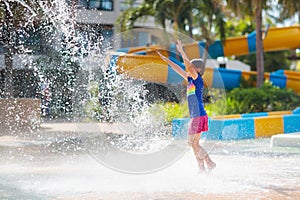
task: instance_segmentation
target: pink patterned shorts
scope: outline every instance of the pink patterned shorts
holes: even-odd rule
[[[198,134],[202,132],[208,131],[208,117],[207,115],[205,116],[200,116],[195,118],[191,118],[191,120],[189,126],[188,133],[189,135]]]

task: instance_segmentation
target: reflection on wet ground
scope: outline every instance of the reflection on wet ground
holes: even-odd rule
[[[300,195],[300,164],[300,148],[270,147],[270,138],[264,139],[233,141],[202,141],[203,146],[209,151],[213,160],[217,163],[217,167],[212,173],[198,174],[197,167],[191,149],[187,149],[179,159],[171,165],[152,173],[135,175],[119,172],[104,166],[91,156],[84,139],[75,137],[52,140],[24,140],[8,136],[0,137],[0,199],[130,199],[224,199],[271,199],[275,197],[279,199],[294,199]]]

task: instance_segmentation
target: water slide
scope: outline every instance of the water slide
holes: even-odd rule
[[[156,53],[156,50],[160,50],[165,55],[178,64],[184,69],[184,65],[179,61],[174,52],[176,52],[175,45],[171,45],[169,49],[158,46],[136,47],[118,50],[119,54],[114,55],[111,59],[112,63],[118,65],[118,73],[125,73],[129,76],[134,78],[152,82],[172,84],[179,84],[184,83],[184,80],[171,69],[165,62],[160,59]],[[223,57],[235,55],[244,55],[256,52],[256,31],[244,36],[227,38],[223,46],[220,41],[217,41],[208,47],[208,52],[211,58]],[[263,42],[265,52],[272,51],[277,51],[291,49],[295,49],[300,47],[300,26],[289,26],[291,27],[274,28],[276,27],[270,28]],[[208,65],[204,77],[207,87],[224,87],[230,89],[240,86],[242,76],[246,81],[252,76],[256,76],[256,72],[251,71],[249,72],[238,70],[233,70],[222,68],[214,68]],[[296,72],[280,70],[272,73],[265,73],[265,79],[269,79],[273,84],[283,88],[293,88],[296,92],[300,92],[300,72]],[[186,44],[184,47],[187,54],[190,59],[195,58],[202,57],[205,46],[205,42],[196,42],[194,43]]]

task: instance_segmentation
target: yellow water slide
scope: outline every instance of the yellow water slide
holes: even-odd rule
[[[118,73],[125,73],[134,78],[152,82],[175,84],[183,83],[183,79],[178,75],[163,61],[159,57],[155,52],[158,50],[178,64],[184,69],[183,65],[175,54],[176,50],[173,44],[173,49],[169,49],[159,46],[136,47],[130,48],[115,56],[114,57],[114,61],[118,67]],[[256,33],[253,32],[244,36],[228,38],[223,45],[220,41],[217,41],[208,47],[208,52],[211,58],[224,57],[235,55],[244,55],[256,52]],[[282,27],[278,28],[270,27],[263,42],[264,46],[264,51],[277,51],[291,49],[295,49],[300,47],[300,26],[292,26],[288,27]],[[229,89],[239,86],[242,75],[247,80],[251,75],[255,75],[257,72],[242,72],[238,70],[220,69],[211,69],[207,68],[206,74],[204,78],[210,87],[224,87]],[[300,78],[299,74],[288,71],[280,71],[275,73],[266,73],[265,78],[270,80],[276,85],[283,88],[286,87],[294,89],[298,92],[300,92]],[[187,43],[184,47],[186,52],[190,59],[202,57],[205,46],[204,42]],[[224,85],[220,83],[219,77],[223,79]]]

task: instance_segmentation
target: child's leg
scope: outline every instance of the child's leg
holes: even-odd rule
[[[208,154],[205,149],[200,146],[199,143],[198,143],[201,154],[200,157],[205,160],[207,167],[208,171],[210,171],[216,167],[216,164],[213,162]]]
[[[193,148],[194,154],[196,158],[200,172],[204,172],[205,170],[204,162],[204,158],[201,158],[200,153],[201,149],[198,147],[200,147],[199,144],[200,134],[192,134],[194,135],[189,135],[188,137],[188,141],[189,145]]]
[[[208,169],[210,171],[216,167],[216,164],[212,161],[210,157],[204,148],[200,146],[199,142],[201,134],[197,134],[193,135],[190,135],[190,138],[189,143],[192,147],[196,156],[197,160],[200,160],[202,165],[203,161],[205,161]]]

